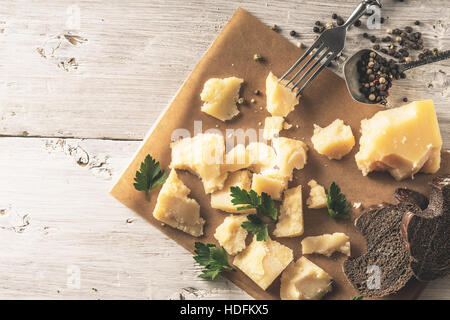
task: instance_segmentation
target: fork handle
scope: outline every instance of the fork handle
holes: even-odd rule
[[[347,20],[344,24],[343,27],[347,28],[347,29],[357,21],[366,11],[369,6],[373,5],[377,5],[381,7],[379,0],[363,0],[354,11]]]

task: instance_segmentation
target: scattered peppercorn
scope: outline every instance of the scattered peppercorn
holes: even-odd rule
[[[316,26],[321,26],[322,25],[321,21],[317,20],[315,23]]]
[[[369,38],[369,34],[365,32],[364,34],[363,32],[363,37],[365,38]]]
[[[297,35],[296,31],[292,30],[290,32],[290,36],[295,37]]]
[[[280,28],[275,24],[274,23],[271,27],[271,31],[272,30],[276,32],[279,32],[280,30]]]
[[[338,26],[342,26],[345,22],[341,17],[338,17],[336,20],[336,22]]]
[[[255,62],[256,61],[259,62],[263,61],[263,60],[262,56],[258,54],[254,54],[253,58]]]
[[[420,21],[418,20],[417,20],[413,23],[416,25],[420,25]]]
[[[333,18],[331,19],[335,19],[334,20],[338,18],[338,15],[335,13],[333,13],[331,17]]]
[[[360,27],[362,23],[361,20],[358,19],[354,24],[355,27]]]
[[[382,25],[385,21],[385,18],[383,17],[380,18],[380,22]]]
[[[319,27],[315,26],[313,28],[313,32],[318,33],[319,33]]]
[[[406,28],[405,26],[405,30],[407,33],[411,33],[413,31],[412,27],[408,26]]]
[[[380,50],[380,45],[379,44],[375,44],[373,47],[374,50]]]
[[[254,93],[256,95],[260,95],[260,91],[259,90],[255,90]]]

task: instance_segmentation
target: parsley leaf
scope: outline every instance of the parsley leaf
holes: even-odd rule
[[[147,201],[151,200],[150,199],[150,191],[155,188],[162,185],[165,181],[167,177],[167,170],[160,170],[160,164],[153,159],[150,155],[147,155],[144,161],[141,163],[140,168],[136,173],[134,186],[136,190],[141,191],[145,191]]]
[[[335,219],[345,219],[349,218],[349,204],[345,197],[341,192],[339,186],[334,182],[332,182],[329,189],[327,196],[327,205],[328,211],[331,217]]]
[[[278,213],[276,208],[272,199],[269,194],[262,192],[260,196],[253,190],[248,191],[235,186],[230,187],[232,201],[231,199],[232,204],[237,205],[247,205],[238,207],[237,210],[256,209],[257,213],[269,217],[276,222]]]
[[[247,216],[248,220],[243,222],[241,225],[241,227],[249,231],[253,234],[256,235],[257,241],[266,241],[268,236],[268,224],[263,222],[263,221],[258,215],[254,214],[251,214]]]
[[[204,244],[200,242],[195,242],[195,253],[194,260],[201,265],[205,267],[202,273],[199,277],[206,279],[213,280],[223,271],[233,271],[234,269],[229,265],[228,260],[225,249],[222,247],[218,248],[215,244]]]
[[[365,297],[361,295],[361,296],[356,297],[356,296],[351,299],[353,300],[363,300],[364,298]]]

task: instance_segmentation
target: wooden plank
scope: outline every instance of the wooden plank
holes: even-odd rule
[[[111,180],[116,178],[138,146],[138,142],[130,142],[66,139],[2,138],[0,142],[0,234],[0,241],[3,245],[0,263],[0,298],[23,298],[144,299],[250,299],[250,297],[227,280],[209,282],[196,277],[201,272],[190,254],[108,195]],[[422,294],[420,298],[433,299],[448,299],[450,295],[450,279],[433,281]],[[77,288],[76,276],[79,271],[81,279],[80,287]]]
[[[29,2],[9,2],[0,8],[0,37],[2,44],[0,51],[0,134],[11,136],[44,136],[121,139],[142,139],[150,126],[172,98],[185,78],[238,6],[242,6],[269,25],[276,23],[282,28],[282,34],[290,38],[289,31],[295,28],[304,44],[311,45],[313,34],[311,30],[315,20],[328,21],[331,13],[336,12],[344,16],[351,12],[356,2],[352,0],[337,0],[305,1],[294,3],[283,1],[252,1],[219,0],[212,3],[205,1],[109,1],[106,6],[104,2],[78,1],[75,6],[72,0],[57,1],[44,0]],[[419,18],[422,22],[421,30],[427,47],[448,48],[450,44],[449,23],[450,7],[439,0],[412,0],[405,3],[385,2],[382,13],[387,19],[383,27],[404,27]],[[408,79],[400,81],[392,93],[392,102],[397,105],[405,95],[409,100],[431,98],[435,100],[446,148],[450,148],[450,113],[448,109],[450,62],[441,63],[411,71]],[[360,35],[364,28],[351,30],[345,56],[371,44]],[[87,40],[74,46],[62,36],[70,32]],[[80,25],[72,23],[79,9]],[[385,30],[376,30],[369,32],[381,36]]]
[[[82,140],[2,138],[0,144],[0,241],[3,245],[0,263],[0,298],[66,298],[109,299],[113,298],[138,299],[166,299],[195,298],[245,299],[250,298],[230,282],[223,280],[213,283],[198,278],[199,270],[191,255],[111,197],[108,193],[111,181],[127,163],[129,155],[137,148],[137,142],[121,142]],[[75,278],[79,272],[81,280],[79,289]]]

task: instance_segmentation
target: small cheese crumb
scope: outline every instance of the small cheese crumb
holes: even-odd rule
[[[325,192],[325,188],[317,183],[315,180],[311,180],[307,183],[311,188],[309,196],[306,203],[307,203],[308,208],[312,209],[316,209],[323,208],[327,207],[327,197]]]

